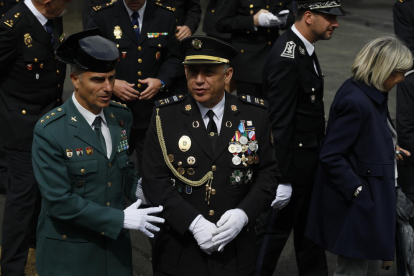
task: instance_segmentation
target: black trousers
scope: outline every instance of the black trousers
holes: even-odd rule
[[[294,185],[300,183],[293,183],[292,197],[288,205],[281,210],[271,208],[260,216],[257,222],[256,231],[256,246],[258,258],[257,259],[256,272],[255,276],[272,276],[279,258],[288,239],[293,228],[294,236],[294,244],[299,276],[321,276],[328,275],[327,264],[325,250],[320,247],[304,236],[311,193],[314,178],[311,177],[298,185]]]
[[[28,254],[29,247],[35,247],[37,222],[40,211],[41,201],[41,196],[34,174],[32,164],[32,153],[28,152],[6,149],[8,172],[9,180],[3,217],[2,240],[1,265],[1,275],[6,276],[10,275],[15,276],[23,276]]]
[[[248,95],[259,98],[263,98],[263,91],[262,84],[260,83],[253,83],[236,81],[237,96],[238,95]]]

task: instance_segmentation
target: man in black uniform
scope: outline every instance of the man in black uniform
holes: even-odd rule
[[[261,215],[257,229],[258,241],[258,261],[256,275],[272,275],[278,260],[292,229],[294,230],[294,242],[299,275],[327,275],[327,268],[325,251],[304,236],[308,207],[318,159],[319,147],[324,135],[325,125],[323,94],[324,81],[322,71],[315,53],[314,43],[320,40],[329,40],[332,36],[335,29],[339,27],[336,17],[346,15],[340,6],[340,1],[308,1],[298,1],[298,12],[295,24],[280,36],[270,53],[265,64],[263,80],[265,96],[269,101],[270,118],[275,142],[275,148],[277,160],[284,160],[280,164],[282,179],[277,191],[277,196],[268,212]]]
[[[1,0],[0,3],[0,17],[4,16],[8,10],[9,10],[19,2],[19,0]]]
[[[179,62],[178,41],[175,37],[176,27],[174,13],[168,9],[155,4],[151,1],[141,0],[120,0],[111,4],[95,7],[88,24],[88,28],[98,27],[104,37],[116,43],[120,52],[120,61],[117,67],[117,77],[114,88],[114,98],[127,104],[133,115],[133,121],[130,144],[132,148],[137,150],[139,172],[142,166],[141,158],[147,130],[149,125],[154,101],[166,96],[179,68]]]
[[[54,50],[64,39],[61,17],[69,0],[26,0],[11,8],[1,20],[0,25],[0,113],[2,132],[6,137],[6,151],[9,180],[3,219],[1,269],[2,275],[24,275],[24,268],[29,247],[34,245],[37,221],[40,208],[40,196],[33,172],[31,157],[31,149],[34,126],[41,116],[61,103],[66,66],[55,59]]]
[[[279,36],[279,29],[285,27],[290,26],[294,20],[294,16],[289,13],[291,0],[272,1],[268,0],[251,1],[239,0],[228,0],[219,2],[217,7],[216,16],[217,20],[216,29],[220,32],[231,33],[231,42],[239,53],[238,57],[234,59],[233,64],[237,91],[238,95],[245,94],[251,95],[257,97],[263,97],[262,80],[263,73],[262,69],[268,54],[273,44]]]
[[[254,247],[255,234],[252,227],[256,219],[269,205],[274,195],[279,176],[272,142],[266,102],[261,99],[245,96],[237,97],[225,91],[224,86],[231,80],[232,70],[228,65],[230,59],[237,55],[237,51],[229,44],[211,37],[192,36],[182,40],[180,47],[186,54],[184,63],[190,92],[188,96],[181,95],[159,100],[154,111],[144,151],[143,178],[143,190],[145,195],[153,205],[164,204],[164,210],[160,215],[166,219],[166,226],[161,229],[160,234],[155,236],[153,251],[154,275],[206,276],[211,275],[253,275],[255,266]]]
[[[210,0],[208,3],[204,18],[203,25],[203,30],[208,36],[218,38],[225,41],[229,43],[231,42],[231,34],[229,33],[225,33],[217,31],[216,27],[217,19],[217,8],[219,4],[219,0]]]

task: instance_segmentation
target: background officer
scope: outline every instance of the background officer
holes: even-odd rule
[[[145,195],[152,204],[165,204],[162,215],[168,223],[155,238],[153,249],[154,275],[242,275],[251,275],[254,271],[254,232],[251,228],[259,214],[267,208],[271,201],[277,186],[278,170],[271,141],[270,128],[265,100],[243,96],[237,97],[225,91],[224,86],[231,80],[232,70],[229,66],[229,60],[237,55],[237,51],[230,45],[215,38],[192,36],[181,41],[180,48],[185,54],[185,68],[190,94],[186,96],[180,95],[157,101],[144,150],[143,179],[143,190]]]
[[[95,11],[93,11],[87,28],[98,27],[104,37],[116,43],[120,52],[120,61],[117,68],[117,77],[114,88],[115,99],[126,103],[133,115],[133,122],[130,145],[137,150],[138,168],[141,168],[141,158],[147,130],[149,125],[154,101],[166,96],[169,87],[173,82],[179,68],[179,62],[178,41],[175,37],[176,24],[173,12],[150,1],[142,0],[125,0],[102,6],[95,7]]]
[[[53,109],[44,115],[35,127],[33,146],[33,156],[34,172],[44,199],[38,225],[37,270],[40,275],[132,275],[132,253],[128,229],[139,230],[151,238],[153,234],[149,231],[160,231],[151,222],[163,223],[164,219],[148,216],[149,213],[159,213],[163,207],[139,209],[140,199],[125,210],[124,196],[135,200],[136,178],[127,153],[128,140],[132,118],[130,111],[121,104],[110,101],[115,78],[115,67],[118,61],[119,53],[115,44],[99,35],[99,30],[95,29],[73,34],[57,49],[56,54],[60,60],[72,66],[71,80],[75,88],[74,94],[60,107]]]
[[[19,3],[9,10],[0,22],[0,124],[5,142],[9,178],[4,212],[2,234],[2,249],[1,270],[3,275],[24,275],[24,268],[30,246],[35,246],[36,228],[40,205],[40,197],[33,172],[31,157],[31,148],[34,127],[37,121],[44,113],[61,104],[61,99],[66,66],[54,58],[54,50],[64,39],[61,17],[69,0],[27,0]]]
[[[325,122],[323,96],[324,81],[322,71],[315,53],[314,43],[320,40],[329,40],[332,36],[335,29],[339,27],[336,17],[345,14],[341,7],[339,1],[308,1],[297,1],[298,9],[297,19],[294,25],[281,35],[272,49],[265,63],[263,81],[265,95],[269,102],[270,119],[275,141],[275,150],[277,159],[282,161],[280,167],[282,178],[277,191],[277,196],[272,204],[273,208],[266,213],[262,214],[258,222],[257,232],[258,238],[258,263],[256,275],[272,275],[280,255],[292,229],[294,230],[294,242],[299,275],[327,275],[327,268],[325,251],[304,236],[309,201],[314,181],[314,177],[318,160],[319,146],[325,131]],[[289,201],[293,187],[293,195]]]
[[[294,22],[294,17],[291,13],[288,20],[289,11],[291,0],[272,1],[268,0],[251,1],[237,0],[229,0],[225,1],[219,1],[216,10],[216,15],[217,23],[215,27],[220,32],[227,33],[231,33],[231,42],[240,54],[233,61],[234,75],[238,95],[245,94],[251,95],[257,97],[263,97],[262,80],[262,69],[268,54],[273,44],[279,36],[279,29],[283,27],[289,26]],[[279,14],[282,10],[287,13]]]

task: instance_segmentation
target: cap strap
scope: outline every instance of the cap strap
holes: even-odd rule
[[[227,59],[216,57],[204,55],[193,55],[191,56],[186,56],[185,61],[192,60],[209,60],[216,61],[229,64],[229,60]]]

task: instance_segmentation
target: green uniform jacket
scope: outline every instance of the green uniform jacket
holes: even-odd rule
[[[34,171],[43,199],[38,225],[37,250],[36,262],[38,274],[42,276],[51,275],[69,276],[78,275],[132,275],[132,256],[129,232],[123,228],[125,202],[124,194],[135,201],[134,171],[126,150],[118,148],[122,143],[125,149],[133,117],[128,109],[117,103],[112,103],[103,111],[111,134],[113,146],[111,158],[106,157],[99,141],[91,127],[79,112],[70,98],[66,103],[44,115],[35,127],[32,151]]]

